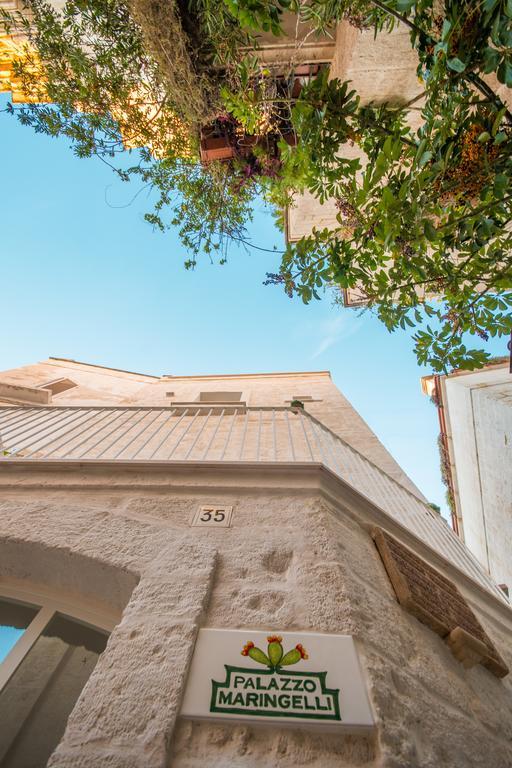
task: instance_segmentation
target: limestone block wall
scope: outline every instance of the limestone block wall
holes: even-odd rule
[[[360,31],[344,20],[337,27],[336,50],[330,69],[331,77],[349,81],[360,97],[363,104],[403,104],[421,94],[423,87],[417,76],[418,56],[411,46],[410,30],[399,22],[391,32],[385,31],[375,36],[373,29]]]
[[[40,475],[35,484],[11,482],[2,492],[0,504],[0,593],[2,580],[22,579],[76,595],[78,599],[109,606],[123,613],[68,722],[62,742],[50,760],[50,768],[203,768],[207,765],[242,768],[309,766],[345,768],[356,766],[475,768],[492,763],[493,768],[507,768],[512,762],[512,689],[509,679],[499,680],[480,666],[467,671],[456,661],[443,641],[399,606],[367,528],[372,513],[355,506],[352,500],[292,487],[273,490],[262,482],[259,490],[236,490],[220,478],[209,489],[177,487],[158,488],[151,476],[138,475],[137,483],[113,478],[93,487],[69,474],[64,488]],[[304,729],[187,721],[179,719],[179,708],[198,626],[272,630],[297,629],[355,635],[378,725],[371,736],[322,733]],[[467,585],[461,585],[505,660],[511,665],[510,620],[503,611],[493,612],[478,595],[468,594]],[[190,528],[190,519],[200,504],[233,504],[233,527],[220,530]]]

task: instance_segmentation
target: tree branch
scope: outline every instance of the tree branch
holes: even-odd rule
[[[412,22],[404,15],[387,6],[387,5],[379,0],[369,0],[372,4],[382,10],[391,15],[414,31],[421,32],[423,31],[420,28]]]
[[[494,200],[475,209],[474,209],[467,214],[460,217],[452,221],[445,222],[445,223],[440,225],[437,229],[443,229],[453,225],[457,225],[461,222],[481,213],[494,205],[498,205],[502,203],[507,202],[512,199],[512,194],[511,194],[504,197],[499,200]]]

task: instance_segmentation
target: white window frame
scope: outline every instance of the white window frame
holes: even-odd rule
[[[92,607],[70,596],[56,594],[50,590],[29,585],[10,584],[0,580],[0,600],[5,599],[31,605],[39,609],[34,618],[0,664],[0,694],[34,645],[46,627],[56,614],[61,614],[89,626],[93,629],[104,630],[110,633],[118,622],[120,617],[114,617],[111,613],[100,608]]]

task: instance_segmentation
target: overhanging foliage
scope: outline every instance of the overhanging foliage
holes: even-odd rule
[[[253,199],[260,194],[277,210],[290,203],[297,192],[308,191],[320,199],[334,198],[339,209],[337,227],[313,233],[286,248],[279,271],[267,281],[282,284],[289,295],[297,294],[307,303],[328,286],[340,298],[342,289],[357,287],[389,330],[413,328],[417,359],[437,370],[483,365],[487,353],[467,347],[468,334],[481,339],[509,333],[512,327],[511,184],[512,116],[493,88],[490,75],[509,88],[512,84],[512,8],[510,0],[447,0],[435,3],[425,0],[313,0],[306,5],[294,0],[198,0],[170,5],[133,0],[129,7],[112,0],[68,1],[61,14],[40,0],[30,0],[30,17],[24,26],[34,52],[18,63],[17,74],[28,89],[53,103],[11,107],[21,121],[51,135],[67,135],[80,156],[96,155],[110,163],[127,146],[145,146],[134,166],[117,171],[124,180],[135,176],[159,192],[157,207],[146,218],[157,227],[177,226],[190,255],[187,266],[194,266],[200,252],[219,253],[223,262],[230,240],[243,241]],[[409,128],[405,107],[362,105],[348,84],[330,80],[325,70],[298,94],[288,87],[286,67],[266,69],[244,48],[255,45],[254,35],[264,30],[279,34],[282,12],[289,9],[324,31],[343,19],[383,34],[398,22],[408,25],[419,60],[418,73],[425,87],[420,130]],[[203,122],[214,119],[256,140],[229,162],[204,165],[198,162],[198,132]],[[344,149],[350,144],[359,146],[360,159],[349,159]]]

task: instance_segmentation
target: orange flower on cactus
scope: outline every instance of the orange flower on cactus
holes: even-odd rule
[[[248,641],[244,646],[241,652],[241,655],[246,656],[248,656],[250,649],[254,647],[254,643],[252,641]]]
[[[296,645],[296,649],[300,654],[302,659],[307,660],[309,657],[305,649],[302,644],[301,645],[300,643]]]
[[[282,636],[274,635],[270,635],[272,636],[267,636],[267,642],[269,643],[276,642],[281,643],[282,641]]]

